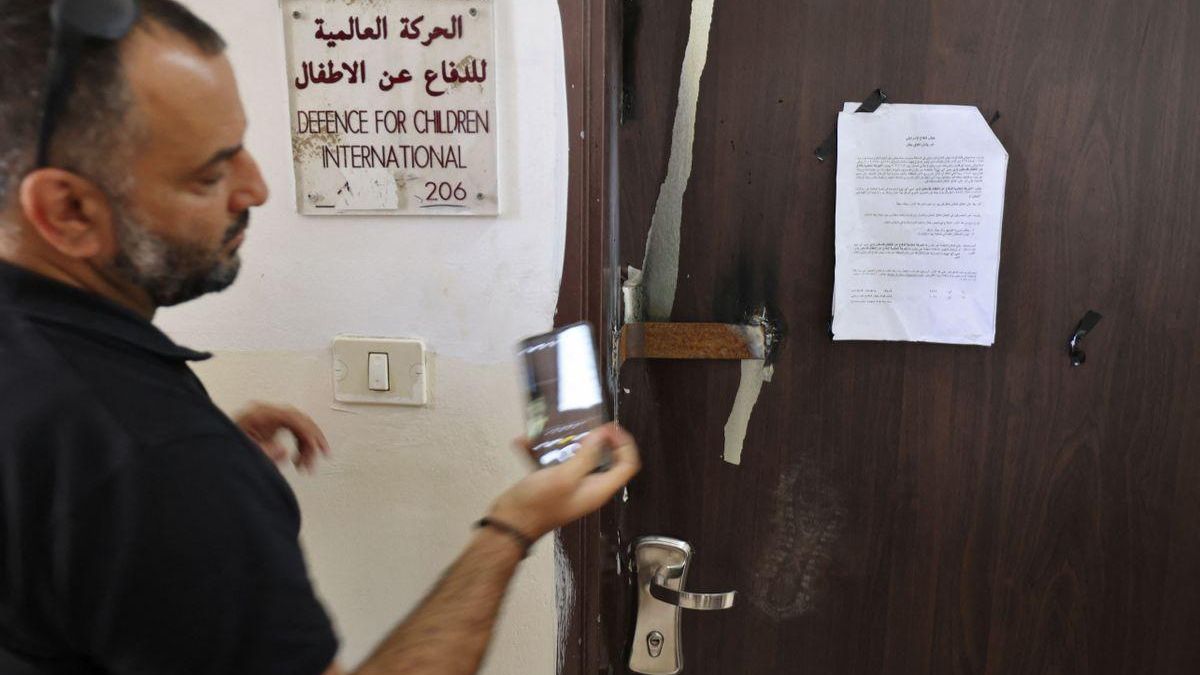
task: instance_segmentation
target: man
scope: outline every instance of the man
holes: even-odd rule
[[[47,0],[0,0],[0,123],[0,392],[0,674],[338,674],[335,636],[309,581],[298,543],[299,518],[294,496],[267,456],[284,458],[276,435],[288,430],[298,438],[298,463],[307,468],[328,445],[312,421],[294,410],[259,405],[233,422],[216,409],[186,364],[207,356],[176,345],[149,323],[156,309],[224,289],[235,280],[250,209],[265,202],[267,189],[242,140],[246,122],[220,36],[172,0],[142,0],[140,13],[122,24],[118,17],[84,41],[53,32]],[[559,467],[536,472],[500,496],[464,552],[416,610],[391,633],[356,673],[472,673],[481,663],[505,589],[532,540],[599,507],[639,470],[633,439],[613,425],[595,432],[577,458]],[[85,14],[125,4],[120,0],[63,1]],[[593,474],[603,446],[614,448],[611,470]]]

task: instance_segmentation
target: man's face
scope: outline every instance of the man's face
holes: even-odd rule
[[[266,201],[267,189],[255,162],[242,145],[246,124],[231,65],[223,55],[206,55],[179,36],[162,28],[152,27],[131,34],[122,56],[133,100],[134,127],[141,127],[143,137],[131,140],[138,149],[132,160],[129,182],[113,195],[114,226],[117,249],[113,255],[109,272],[145,291],[156,306],[174,305],[230,286],[240,267],[238,252],[249,223],[249,209]]]

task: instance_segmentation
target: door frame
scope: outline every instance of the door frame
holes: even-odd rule
[[[569,127],[569,182],[564,263],[555,321],[556,327],[585,320],[597,328],[602,372],[608,372],[619,301],[619,270],[617,266],[616,135],[621,29],[620,0],[558,0],[562,25]],[[603,560],[602,514],[594,514],[560,530],[557,536],[565,557],[555,563],[569,566],[569,570],[559,570],[558,579],[568,576],[573,584],[573,603],[566,618],[562,613],[563,597],[557,597],[562,625],[558,626],[559,675],[594,675],[604,668],[603,637],[599,620],[601,579]],[[612,410],[612,391],[606,391],[607,402]]]

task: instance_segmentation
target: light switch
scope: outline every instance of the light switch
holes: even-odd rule
[[[334,339],[332,347],[332,379],[334,398],[337,402],[411,406],[426,406],[429,399],[425,345],[422,340],[350,336],[339,336]]]
[[[389,358],[387,353],[382,353],[372,352],[368,354],[368,388],[372,391],[376,391],[381,392],[390,390],[389,375]]]

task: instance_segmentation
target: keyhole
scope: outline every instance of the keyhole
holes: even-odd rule
[[[652,631],[647,637],[647,645],[650,656],[656,658],[660,656],[665,640],[665,639],[662,633],[658,631]]]

